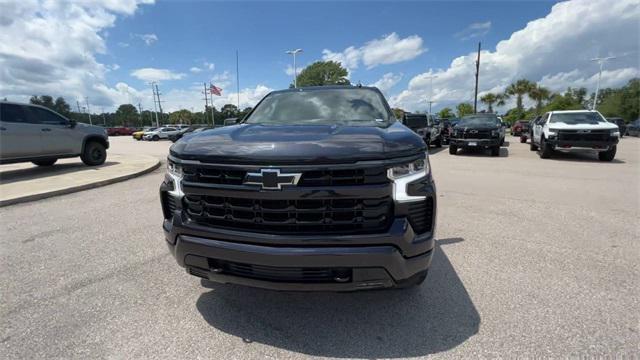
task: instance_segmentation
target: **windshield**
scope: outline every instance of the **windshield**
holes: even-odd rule
[[[581,113],[562,113],[552,114],[550,119],[550,123],[563,123],[571,125],[578,124],[597,124],[601,122],[606,122],[604,118],[595,112],[583,112]]]
[[[274,93],[267,96],[255,109],[247,119],[245,123],[272,125],[332,125],[377,126],[387,126],[390,122],[390,115],[380,94],[370,89],[349,89],[326,89],[293,91]]]
[[[461,127],[477,126],[494,127],[499,127],[501,124],[500,120],[494,116],[478,116],[472,115],[470,116],[465,116],[464,118],[460,119],[456,126]]]

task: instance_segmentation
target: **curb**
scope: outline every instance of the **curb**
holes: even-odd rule
[[[1,207],[43,199],[90,189],[104,186],[123,181],[149,173],[160,167],[161,161],[158,159],[154,165],[133,173],[95,182],[57,190],[24,196],[6,200],[0,200],[0,207]]]

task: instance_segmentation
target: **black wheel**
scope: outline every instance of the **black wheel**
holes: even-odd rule
[[[538,146],[534,143],[534,139],[532,134],[531,136],[530,147],[530,151],[536,151],[538,150]]]
[[[103,164],[106,160],[107,155],[105,146],[99,142],[95,141],[91,141],[86,144],[83,152],[81,156],[81,160],[88,166],[95,166]]]
[[[498,146],[496,146],[491,148],[491,155],[492,157],[496,157],[499,156],[500,152],[500,147]]]
[[[502,138],[500,142],[500,146],[503,146],[505,141],[505,138]]]
[[[159,140],[159,136],[158,135],[154,135],[152,138],[153,141],[158,141]]]
[[[600,161],[612,161],[614,158],[617,150],[617,146],[613,145],[609,150],[603,152],[599,152],[598,155],[598,157]]]
[[[406,289],[416,287],[424,283],[428,274],[428,270],[425,270],[425,271],[417,274],[403,281],[397,283],[394,288],[397,289]]]
[[[456,155],[458,149],[456,145],[450,145],[449,148],[449,153],[452,155]]]
[[[527,137],[521,136],[520,139],[520,143],[526,143],[527,139]]]
[[[40,160],[34,161],[32,163],[38,166],[51,166],[58,160],[56,159],[48,159],[44,160]]]
[[[552,154],[553,154],[553,150],[549,144],[545,141],[544,137],[541,137],[541,140],[539,154],[540,158],[546,159],[551,158]]]
[[[439,137],[434,144],[436,146],[434,147],[441,148],[442,146],[442,139],[443,138]]]

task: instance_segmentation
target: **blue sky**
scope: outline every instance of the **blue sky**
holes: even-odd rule
[[[474,56],[478,40],[483,42],[479,93],[502,92],[508,84],[520,78],[526,78],[554,91],[562,91],[568,87],[585,87],[592,93],[596,88],[598,66],[590,60],[597,56],[617,56],[616,60],[607,63],[602,78],[602,87],[617,87],[640,75],[639,36],[640,2],[634,0],[500,1],[355,1],[329,2],[291,1],[283,2],[111,0],[94,1],[8,0],[0,13],[0,98],[22,101],[34,94],[64,96],[70,103],[87,98],[92,110],[113,110],[121,103],[140,103],[146,110],[153,107],[149,81],[158,81],[163,96],[165,110],[191,109],[202,110],[201,82],[212,82],[224,89],[223,96],[214,98],[216,107],[236,102],[235,51],[240,53],[240,102],[242,107],[253,105],[270,91],[287,87],[292,80],[291,57],[283,52],[300,47],[305,51],[298,57],[298,70],[316,60],[335,60],[348,69],[351,82],[378,86],[386,95],[391,105],[414,111],[425,110],[431,98],[435,110],[473,100]]]

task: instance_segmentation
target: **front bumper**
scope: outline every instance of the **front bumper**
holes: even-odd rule
[[[436,213],[435,186],[430,177],[409,185],[408,189],[411,195],[426,194],[433,200],[433,224],[430,230],[421,234],[416,234],[407,216],[401,214],[408,211],[406,203],[396,203],[395,208],[396,215],[386,231],[372,234],[330,234],[322,235],[274,234],[234,230],[201,225],[192,221],[180,208],[179,201],[170,214],[165,214],[163,228],[167,245],[179,265],[185,268],[190,274],[215,282],[236,284],[278,290],[315,291],[349,291],[378,288],[389,288],[421,274],[429,268],[433,254]],[[161,195],[173,189],[167,178],[160,189]],[[305,278],[306,274],[321,274],[326,274],[324,278]]]
[[[610,149],[614,146],[618,144],[619,140],[617,137],[612,137],[608,140],[604,141],[587,141],[569,140],[547,139],[547,143],[555,150],[562,151],[582,151],[586,150],[597,151],[606,151]]]
[[[449,144],[461,148],[489,148],[493,147],[500,146],[500,138],[482,139],[469,139],[449,138]]]

